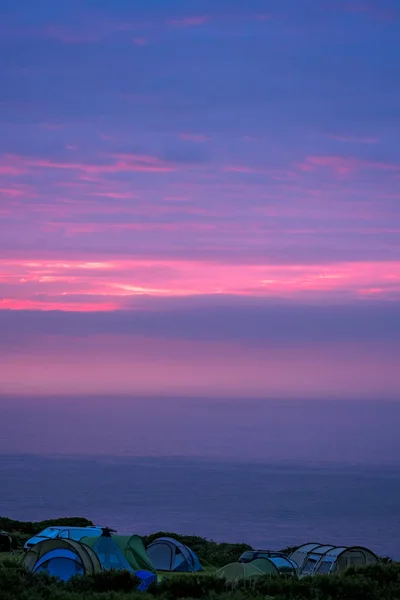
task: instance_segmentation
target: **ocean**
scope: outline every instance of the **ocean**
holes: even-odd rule
[[[88,456],[52,456],[0,454],[0,515],[22,520],[38,520],[62,516],[86,516],[101,526],[109,526],[123,533],[147,534],[161,530],[203,536],[219,541],[248,543],[257,548],[279,549],[309,541],[342,545],[366,545],[378,554],[400,559],[400,465],[325,465],[301,462],[268,462],[244,460],[183,458]]]

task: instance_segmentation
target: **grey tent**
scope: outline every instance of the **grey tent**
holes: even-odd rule
[[[360,567],[378,563],[379,559],[372,551],[366,548],[357,546],[351,547],[342,546],[324,545],[316,543],[308,543],[298,548],[290,554],[290,559],[298,565],[298,576],[302,577],[311,575],[332,574],[343,572],[348,568],[353,566]]]

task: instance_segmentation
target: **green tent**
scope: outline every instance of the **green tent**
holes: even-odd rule
[[[223,578],[232,583],[238,582],[242,580],[252,579],[258,577],[267,575],[266,574],[265,570],[260,569],[259,567],[251,563],[246,563],[234,562],[236,563],[231,563],[223,567],[216,572],[216,577]]]
[[[265,557],[258,558],[248,563],[258,568],[263,571],[265,575],[289,577],[297,577],[296,568],[296,564],[292,561],[286,557],[279,557],[277,556],[269,558]]]
[[[104,569],[124,569],[136,571],[144,570],[154,572],[156,571],[150,559],[147,555],[142,541],[140,537],[136,535],[129,536],[113,535],[104,535],[96,537],[87,537],[82,539],[81,542],[94,549]]]

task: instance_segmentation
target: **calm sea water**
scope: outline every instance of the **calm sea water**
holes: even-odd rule
[[[220,541],[247,542],[256,547],[276,549],[309,541],[318,541],[335,544],[366,545],[378,553],[400,559],[400,466],[316,466],[300,464],[241,462],[175,458],[52,457],[0,455],[0,514],[22,520],[37,520],[61,516],[84,515],[100,525],[113,527],[122,532],[149,533],[161,530],[201,535]]]

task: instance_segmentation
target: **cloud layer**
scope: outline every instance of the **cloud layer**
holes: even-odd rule
[[[294,392],[321,394],[325,388],[342,396],[347,386],[353,395],[371,390],[392,397],[397,381],[391,358],[397,355],[398,318],[396,304],[400,298],[400,173],[399,124],[400,84],[398,80],[400,14],[395,0],[313,2],[306,0],[250,0],[193,0],[189,6],[182,0],[143,2],[115,0],[111,3],[71,0],[62,8],[51,0],[43,0],[40,12],[27,0],[12,6],[0,0],[1,46],[8,59],[0,65],[0,347],[4,357],[0,378],[5,389],[17,393],[24,368],[30,370],[32,388],[45,389],[44,365],[55,364],[51,389],[80,380],[84,392],[96,387],[96,359],[108,375],[104,385],[132,392],[129,370],[130,358],[146,348],[140,390],[151,392],[151,355],[158,366],[159,381],[176,392],[195,389],[221,392],[250,389],[256,394]],[[73,344],[87,336],[87,376],[73,358]],[[26,356],[37,345],[41,359]],[[97,358],[99,339],[107,349]],[[285,362],[294,361],[286,378]]]

